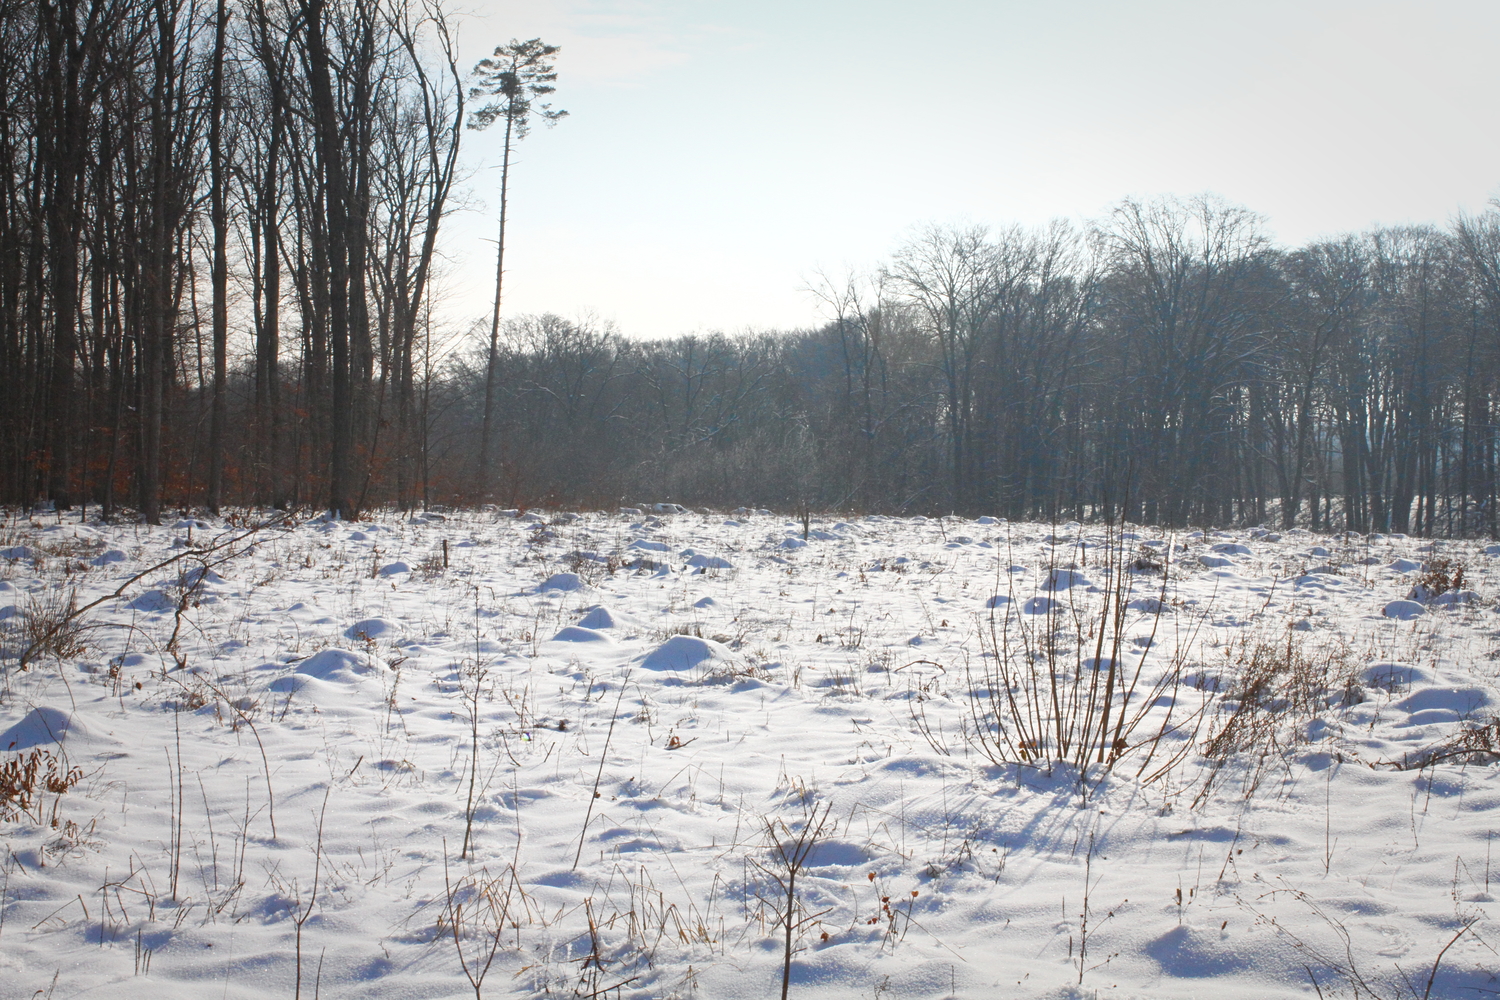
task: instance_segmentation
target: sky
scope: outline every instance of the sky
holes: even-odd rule
[[[826,318],[810,288],[822,275],[874,270],[922,224],[1039,225],[1058,217],[1081,222],[1104,217],[1122,198],[1213,193],[1262,214],[1273,237],[1288,245],[1377,225],[1448,221],[1461,211],[1481,211],[1500,191],[1500,76],[1493,68],[1500,8],[1493,0],[1401,2],[1318,0],[1022,0],[894,2],[890,0],[472,0],[459,32],[465,67],[513,37],[560,45],[554,106],[570,112],[554,129],[537,128],[518,149],[511,175],[504,314],[550,312],[611,325],[632,338],[802,328]],[[499,129],[466,134],[469,195],[449,227],[445,312],[455,323],[487,315],[492,297],[501,138]]]

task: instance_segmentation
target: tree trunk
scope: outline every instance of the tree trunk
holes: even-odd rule
[[[513,131],[513,119],[507,115],[503,152],[495,290],[495,295],[486,361],[485,390],[479,449],[477,496],[482,499],[492,495],[495,487],[491,465],[493,444],[498,370],[498,347],[504,270],[503,266],[508,188],[508,177]]]
[[[206,506],[217,516],[223,503],[227,416],[227,220],[225,158],[222,143],[224,110],[223,75],[225,36],[229,14],[224,0],[218,0],[211,77],[209,144],[210,176],[210,217],[213,241],[211,270],[212,376],[212,401],[209,448],[209,477]]]

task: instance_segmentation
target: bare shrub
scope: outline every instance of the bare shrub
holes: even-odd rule
[[[1156,632],[1169,608],[1165,598],[1167,572],[1150,585],[1153,595],[1137,587],[1133,553],[1111,536],[1089,572],[1103,579],[1097,598],[1082,596],[1065,603],[1055,591],[1040,592],[1025,601],[1015,592],[993,598],[988,620],[980,623],[983,670],[968,672],[968,717],[963,736],[969,746],[994,763],[1067,762],[1081,771],[1093,763],[1109,770],[1130,754],[1140,757],[1139,773],[1155,777],[1186,756],[1202,712],[1180,708],[1183,658],[1180,652],[1158,668],[1154,654]],[[1080,571],[1055,564],[1047,576],[1050,587]],[[924,716],[916,724],[940,750]],[[1126,658],[1131,645],[1142,645],[1133,663]],[[1141,644],[1126,635],[1149,629]]]
[[[1143,545],[1139,549],[1139,553],[1132,561],[1130,565],[1132,570],[1138,573],[1155,574],[1164,573],[1166,568],[1165,555],[1152,547]]]
[[[43,820],[43,792],[50,792],[55,796],[63,795],[81,780],[85,774],[80,767],[68,768],[48,750],[37,747],[28,754],[18,754],[0,765],[0,821],[13,821],[24,815],[39,823]],[[54,802],[53,826],[57,826],[56,809]]]
[[[1464,589],[1466,569],[1466,565],[1462,560],[1447,556],[1435,556],[1424,564],[1423,571],[1415,586],[1428,598]]]
[[[97,556],[107,546],[102,539],[85,539],[73,537],[48,537],[36,537],[29,543],[36,552],[36,559],[48,558],[61,561],[65,566],[65,572],[89,569],[87,561]]]

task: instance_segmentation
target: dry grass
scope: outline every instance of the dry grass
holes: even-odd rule
[[[1399,770],[1416,769],[1440,763],[1455,761],[1463,763],[1490,764],[1500,761],[1500,717],[1492,717],[1486,725],[1466,727],[1450,738],[1428,747],[1394,764]]]
[[[1259,786],[1267,766],[1307,741],[1308,724],[1332,709],[1364,700],[1355,656],[1343,645],[1316,645],[1307,634],[1288,625],[1280,636],[1248,635],[1239,643],[1225,647],[1222,672],[1200,674],[1199,685],[1219,696],[1201,752],[1211,766],[1195,801],[1205,802],[1228,764],[1237,757],[1250,763],[1244,789],[1248,796]]]
[[[51,655],[58,659],[72,659],[83,655],[87,648],[83,638],[88,626],[84,616],[79,614],[76,590],[47,589],[27,595],[21,615],[21,635],[29,651],[28,659],[41,655]]]

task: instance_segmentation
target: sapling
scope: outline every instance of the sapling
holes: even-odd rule
[[[7,912],[8,890],[12,867],[11,862],[14,857],[13,852],[8,852],[8,856],[3,863],[0,863],[0,872],[4,877],[0,885],[0,936],[3,936],[5,917]]]
[[[1078,982],[1081,986],[1087,968],[1086,964],[1088,951],[1089,925],[1091,913],[1090,903],[1093,890],[1096,884],[1092,878],[1092,862],[1095,851],[1095,831],[1089,831],[1089,842],[1085,857],[1083,903],[1079,918],[1079,943],[1077,955]]]
[[[831,817],[832,802],[804,807],[804,815],[794,830],[781,818],[763,817],[763,830],[768,851],[766,859],[751,858],[749,862],[772,882],[777,894],[771,902],[776,913],[775,925],[782,931],[783,942],[781,1000],[786,1000],[789,990],[791,966],[796,933],[829,911],[807,913],[802,906],[797,883],[818,844],[836,833],[838,824]]]
[[[480,700],[489,671],[477,657],[474,661],[465,663],[462,671],[461,688],[468,719],[470,734],[470,753],[465,814],[465,832],[459,859],[463,859],[469,856],[476,805],[476,798],[479,792],[477,781],[480,744]]]
[[[183,770],[181,748],[180,713],[174,713],[174,724],[176,755],[174,760],[170,751],[164,747],[164,752],[167,756],[169,775],[169,828],[171,839],[169,876],[170,897],[177,902],[182,844],[183,807]],[[171,779],[171,774],[175,774],[175,782]]]
[[[293,918],[295,930],[295,958],[296,972],[294,997],[300,1000],[300,992],[302,981],[302,940],[304,927],[311,916],[318,896],[320,883],[324,821],[328,799],[332,788],[331,782],[326,788],[318,820],[315,847],[315,862],[311,892],[305,909],[299,904]],[[321,959],[320,958],[319,975],[321,971]]]
[[[580,860],[583,845],[585,841],[595,801],[600,797],[599,788],[613,733],[619,712],[619,707],[629,680],[628,672],[621,682],[607,732],[604,746],[601,752],[599,765],[589,800],[584,822],[580,830],[579,842],[571,870],[576,870]]]
[[[268,805],[268,818],[273,840],[277,838],[274,810],[274,790],[272,784],[267,751],[252,717],[242,704],[236,699],[231,698],[208,680],[204,679],[204,685],[235,713],[239,720],[248,726],[256,740],[262,762],[267,787]]]

